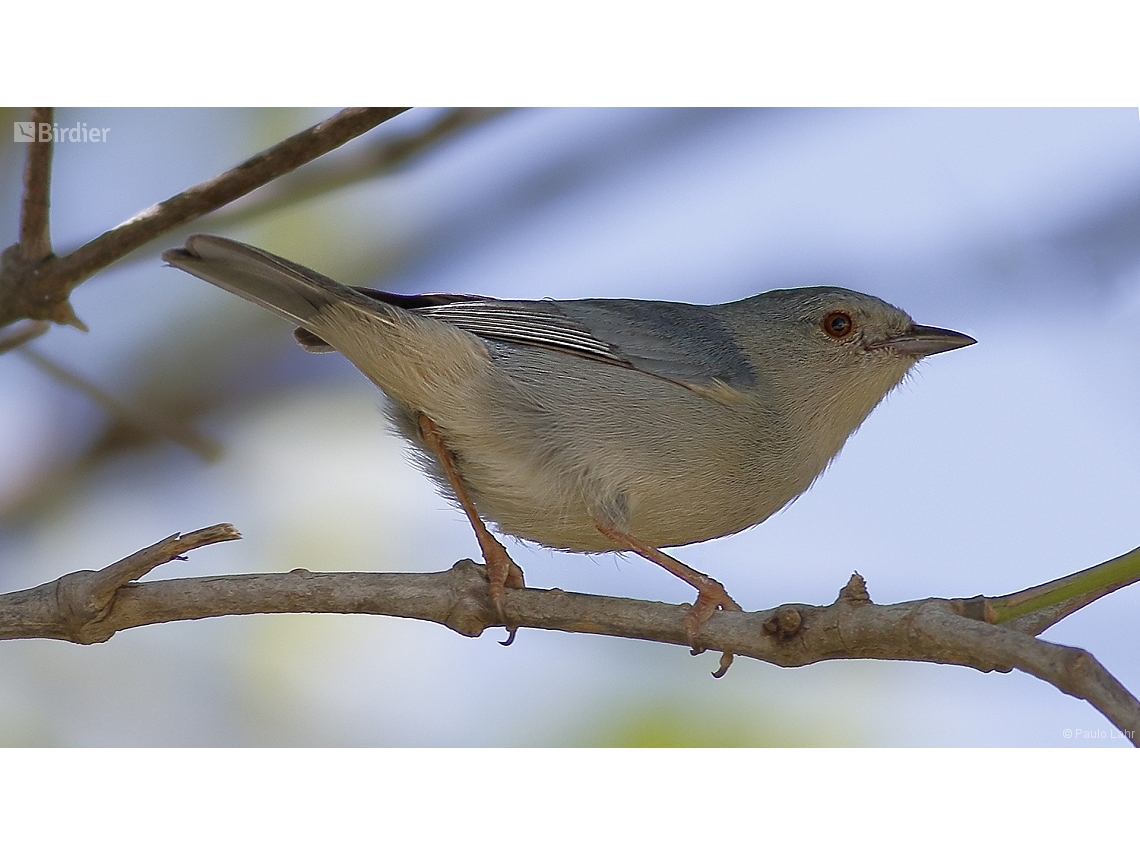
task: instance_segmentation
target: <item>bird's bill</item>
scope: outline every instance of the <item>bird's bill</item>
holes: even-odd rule
[[[916,325],[906,332],[870,345],[872,349],[889,348],[895,352],[914,356],[918,358],[975,344],[977,340],[967,335],[951,330],[928,326]]]

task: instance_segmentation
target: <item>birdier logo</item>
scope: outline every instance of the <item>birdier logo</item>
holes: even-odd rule
[[[20,143],[43,142],[63,143],[68,142],[98,143],[106,142],[110,128],[88,127],[87,122],[77,122],[72,126],[60,126],[54,123],[17,122],[14,125],[14,142]]]

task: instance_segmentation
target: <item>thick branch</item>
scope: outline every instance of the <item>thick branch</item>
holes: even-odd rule
[[[0,270],[0,327],[23,317],[71,323],[75,317],[66,303],[70,291],[86,278],[161,234],[227,204],[278,177],[332,150],[401,112],[407,108],[356,108],[342,111],[331,118],[277,144],[237,166],[148,209],[62,258],[49,257],[30,270],[16,268],[10,249],[4,253]]]
[[[255,613],[344,613],[389,615],[437,622],[469,637],[500,624],[481,565],[462,560],[447,572],[429,574],[292,572],[134,583],[149,569],[204,544],[238,537],[231,526],[217,526],[185,536],[170,538],[100,571],[80,571],[33,589],[0,596],[0,638],[52,638],[84,643],[104,641],[120,629],[172,621]],[[872,604],[860,577],[854,576],[833,605],[823,607],[794,604],[760,612],[718,612],[705,623],[697,640],[704,648],[731,652],[789,668],[832,659],[904,660],[963,665],[983,671],[1022,670],[1092,704],[1135,743],[1140,732],[1140,703],[1087,652],[1042,641],[1029,634],[962,615],[961,601],[932,599],[889,605]],[[536,589],[506,591],[507,618],[518,626],[647,640],[687,646],[684,622],[687,606]]]

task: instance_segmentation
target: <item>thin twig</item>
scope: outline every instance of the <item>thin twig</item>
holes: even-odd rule
[[[0,260],[0,328],[23,317],[70,323],[75,316],[66,302],[70,291],[82,281],[160,234],[223,206],[256,188],[334,149],[408,108],[355,108],[346,110],[261,152],[238,166],[155,205],[61,258],[49,258],[30,271],[16,269],[8,250]]]
[[[1140,580],[1140,547],[1126,554],[1062,578],[1012,594],[988,599],[995,623],[1018,620],[1018,630],[1036,635],[1073,612],[1106,595]]]
[[[153,437],[164,438],[183,446],[207,461],[214,461],[222,455],[222,444],[189,426],[120,401],[108,392],[50,358],[31,348],[24,348],[20,354],[28,361],[57,381],[82,393],[103,408],[111,417]]]
[[[99,581],[91,587],[102,596],[114,593],[125,584],[136,581],[157,567],[181,557],[188,551],[217,543],[241,539],[241,533],[230,523],[221,523],[191,532],[185,535],[178,533],[143,549],[100,570],[90,577]]]
[[[155,565],[186,550],[188,536],[175,543],[171,538],[99,572],[81,571],[36,588],[0,596],[0,638],[52,638],[82,643],[104,641],[123,628],[224,615],[267,613],[343,613],[389,615],[437,622],[470,637],[501,623],[482,566],[463,560],[444,573],[312,573],[304,569],[287,573],[180,579],[137,584],[148,563]],[[933,599],[888,605],[872,604],[860,577],[854,575],[835,603],[826,607],[792,604],[761,612],[716,612],[703,626],[696,640],[704,649],[726,651],[787,667],[838,659],[903,660],[962,665],[984,671],[1023,670],[1094,706],[1135,744],[1140,744],[1140,703],[1087,652],[1042,641],[1022,632],[962,616],[959,602]],[[689,646],[684,624],[686,606],[529,588],[506,590],[507,619],[516,626],[647,640]],[[214,527],[204,543],[238,536],[230,528]],[[109,592],[116,579],[127,583]]]
[[[48,321],[30,321],[10,330],[0,332],[0,354],[16,349],[44,334],[50,329],[51,325]]]
[[[42,124],[53,125],[53,107],[37,107],[31,111],[34,139],[29,143],[24,175],[24,190],[21,211],[19,243],[24,260],[29,263],[38,263],[52,254],[49,211],[50,207],[50,186],[53,140],[51,136],[45,141],[39,141],[39,129]]]
[[[459,132],[476,126],[508,112],[505,108],[457,108],[447,111],[429,126],[409,133],[387,137],[334,161],[321,161],[305,171],[292,174],[218,212],[208,215],[201,224],[202,229],[223,232],[243,222],[320,196],[394,170],[443,140]]]

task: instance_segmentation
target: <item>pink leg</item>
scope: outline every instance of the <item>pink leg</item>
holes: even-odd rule
[[[475,510],[456,467],[454,458],[444,442],[438,427],[427,415],[419,414],[419,426],[425,443],[440,462],[448,480],[471,524],[481,549],[487,569],[491,595],[500,619],[509,632],[508,640],[502,644],[509,645],[514,639],[517,628],[510,625],[504,612],[505,587],[524,588],[525,584],[521,569],[510,557],[505,549],[489,531]]]
[[[731,598],[721,583],[668,555],[657,548],[645,543],[630,535],[604,523],[595,523],[598,530],[611,541],[625,549],[630,550],[657,564],[691,585],[699,592],[696,601],[685,616],[684,623],[685,632],[694,653],[703,652],[695,640],[701,627],[717,609],[728,611],[742,611],[741,607]],[[725,673],[732,661],[733,654],[726,652],[721,657],[720,666],[713,676],[720,677]]]

